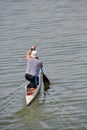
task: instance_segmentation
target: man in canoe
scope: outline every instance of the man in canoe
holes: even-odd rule
[[[25,79],[31,82],[31,86],[29,87],[33,88],[31,87],[36,88],[39,80],[39,72],[41,67],[42,69],[43,64],[41,63],[43,62],[38,59],[38,55],[37,51],[33,50],[31,53],[31,55],[29,59],[27,61],[27,65],[25,75]]]
[[[29,49],[26,55],[26,59],[28,60],[30,58],[31,54],[32,51],[35,50],[36,50],[36,46],[33,45],[30,50]]]

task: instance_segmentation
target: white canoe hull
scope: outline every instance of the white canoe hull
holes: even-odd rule
[[[42,73],[40,71],[39,78],[39,83],[37,87],[32,95],[27,95],[26,91],[27,93],[27,84],[25,87],[25,93],[26,105],[30,105],[33,100],[34,100],[38,93],[41,87],[42,81]]]

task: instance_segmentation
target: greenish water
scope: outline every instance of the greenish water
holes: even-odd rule
[[[53,0],[55,1],[49,0],[42,1],[40,0],[17,0],[1,0],[0,3],[0,116],[0,130],[62,130],[87,130],[87,0],[80,1],[65,0]],[[44,72],[49,79],[51,83],[50,88],[44,94],[43,83],[41,90],[39,94],[32,104],[28,107],[26,106],[25,101],[24,92],[25,92],[24,88],[26,81],[24,77],[25,74],[26,62],[25,56],[27,51],[32,45],[36,45],[39,53],[39,57],[43,62],[44,66],[43,68]]]

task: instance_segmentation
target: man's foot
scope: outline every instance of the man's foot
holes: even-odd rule
[[[36,88],[29,88],[29,92],[28,90],[27,95],[32,95],[34,93],[35,89]]]

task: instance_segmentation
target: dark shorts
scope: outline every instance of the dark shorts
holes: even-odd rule
[[[32,82],[34,78],[35,77],[29,74],[25,74],[25,79],[27,79],[27,80]]]
[[[32,83],[34,87],[37,87],[39,81],[39,77],[33,76],[29,74],[25,74],[25,79],[31,82],[31,85]]]

